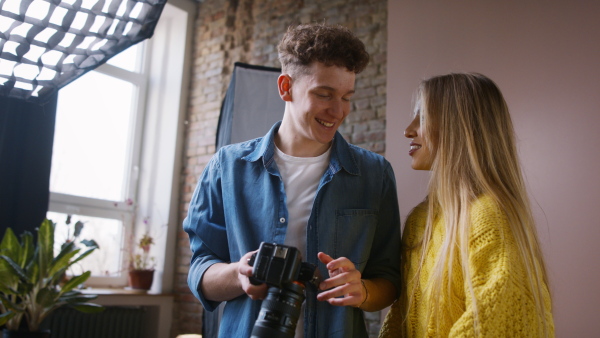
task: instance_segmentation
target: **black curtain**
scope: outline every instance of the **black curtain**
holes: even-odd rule
[[[32,103],[17,99],[0,96],[0,236],[4,235],[5,229],[10,226],[17,235],[27,230],[35,234],[35,230],[41,223],[45,217],[48,209],[50,172],[57,100],[56,92],[44,105]]]

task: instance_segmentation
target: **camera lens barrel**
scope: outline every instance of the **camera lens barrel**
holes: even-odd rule
[[[270,287],[266,298],[262,303],[261,309],[252,331],[251,338],[293,338],[295,334],[296,325],[301,314],[301,306],[305,298],[304,293],[304,288],[301,284],[295,283],[291,283],[280,289],[276,287]]]

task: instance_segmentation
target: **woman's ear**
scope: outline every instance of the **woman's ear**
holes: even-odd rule
[[[287,74],[283,74],[278,77],[278,86],[279,94],[282,100],[287,101],[292,101],[291,89],[292,81],[291,77]]]

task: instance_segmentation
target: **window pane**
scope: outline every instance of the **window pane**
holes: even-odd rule
[[[128,170],[132,137],[133,105],[136,89],[133,84],[95,72],[90,72],[60,90],[57,111],[51,175],[50,191],[86,197],[113,200],[125,200],[126,196]]]
[[[86,271],[91,271],[93,276],[112,277],[120,275],[122,270],[123,253],[121,249],[123,244],[123,225],[121,221],[112,219],[73,215],[69,225],[66,224],[67,215],[62,213],[48,212],[46,217],[56,223],[54,250],[56,255],[59,251],[62,244],[69,240],[75,240],[81,249],[85,251],[85,245],[79,243],[82,240],[94,240],[99,245],[99,249],[72,266],[67,275],[78,275]],[[84,226],[79,236],[75,238],[73,233],[75,224],[78,221],[84,222]]]
[[[143,42],[131,46],[111,58],[106,63],[132,72],[139,71],[138,63],[139,57],[139,51],[142,50]]]

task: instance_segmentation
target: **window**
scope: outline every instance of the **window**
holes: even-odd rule
[[[136,195],[138,188],[138,177],[142,132],[144,116],[145,89],[148,81],[148,68],[144,65],[148,58],[147,43],[143,42],[129,48],[99,68],[84,75],[59,91],[50,184],[51,200],[49,217],[57,224],[56,230],[57,247],[65,240],[72,238],[74,224],[79,220],[84,226],[79,239],[94,239],[101,248],[81,262],[76,270],[90,270],[97,281],[103,279],[114,285],[125,284],[128,239],[132,237]],[[65,222],[69,214],[73,216],[69,227]]]
[[[138,164],[134,154],[139,153],[139,141],[135,139],[136,131],[141,128],[140,118],[144,116],[139,107],[143,107],[144,96],[139,94],[145,86],[147,77],[140,70],[143,63],[142,57],[145,46],[143,42],[131,47],[119,55],[111,62],[91,71],[59,91],[51,179],[51,191],[59,193],[115,201],[122,201],[131,196],[134,182],[131,176],[132,169]],[[130,71],[123,68],[135,64],[135,69]]]
[[[74,224],[78,221],[84,222],[79,239],[94,239],[101,248],[82,261],[71,273],[76,274],[91,269],[92,275],[87,284],[102,287],[121,287],[127,285],[128,248],[133,239],[148,231],[156,239],[152,254],[156,257],[156,274],[153,290],[159,291],[171,289],[174,249],[178,216],[178,188],[185,107],[182,103],[187,101],[187,80],[192,23],[191,15],[195,10],[195,4],[187,1],[170,0],[165,6],[152,38],[129,48],[95,70],[87,73],[59,91],[50,186],[50,203],[47,217],[56,223],[56,246],[73,237]],[[68,215],[72,215],[70,225],[65,224]]]

